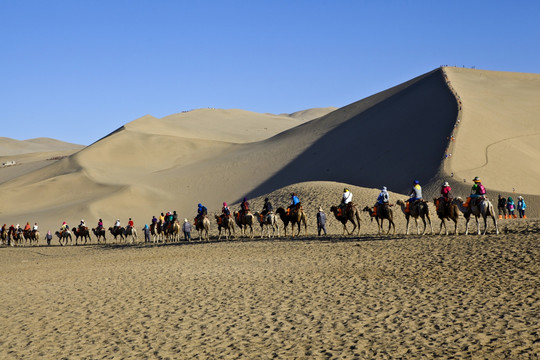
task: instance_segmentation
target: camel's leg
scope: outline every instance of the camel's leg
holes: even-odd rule
[[[429,214],[426,214],[427,220],[430,226],[430,235],[433,235],[434,234],[433,229],[432,223],[430,218]]]
[[[484,230],[483,234],[484,236],[487,232],[488,227],[487,216],[483,216],[484,224]]]
[[[442,233],[442,229],[444,224],[444,226],[446,231],[446,226],[445,222],[443,218],[440,218],[441,220],[439,235],[443,234]],[[447,231],[446,234],[447,236]]]
[[[492,214],[492,217],[496,231],[497,236],[499,233],[497,222],[497,221],[494,214]]]
[[[480,217],[476,216],[475,217],[477,228],[477,234],[480,235],[481,233],[480,227],[479,224],[479,218]]]
[[[409,223],[410,219],[408,216],[406,219],[406,235],[409,235]]]

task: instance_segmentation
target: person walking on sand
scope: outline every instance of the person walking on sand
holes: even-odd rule
[[[523,197],[521,196],[518,197],[517,207],[520,219],[521,218],[527,218],[525,214],[526,204]]]
[[[507,213],[507,201],[505,197],[502,197],[499,193],[498,198],[498,215],[499,219],[502,219],[504,214],[504,219],[506,219],[508,218]]]
[[[149,227],[146,223],[143,229],[144,234],[145,238],[144,242],[150,242],[150,238],[151,232]]]
[[[184,234],[184,237],[186,241],[190,241],[191,239],[191,223],[186,219],[184,219],[184,222],[182,226],[182,230]]]
[[[52,235],[50,230],[49,229],[45,237],[47,244],[47,246],[51,246],[50,245],[52,239]]]
[[[317,215],[317,226],[318,236],[322,235],[321,234],[321,230],[323,231],[325,236],[327,235],[326,226],[326,215],[323,211],[322,207],[319,207]]]

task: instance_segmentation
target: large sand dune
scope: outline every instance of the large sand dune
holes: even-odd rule
[[[481,176],[489,190],[506,192],[515,187],[533,194],[538,181],[536,159],[540,150],[534,140],[538,125],[534,115],[540,112],[533,100],[540,88],[537,75],[512,74],[447,68],[432,71],[395,87],[339,109],[325,108],[285,115],[260,114],[239,110],[204,109],[168,116],[161,119],[145,116],[130,123],[80,151],[45,167],[16,176],[0,177],[0,213],[5,222],[38,221],[52,226],[66,220],[72,224],[83,218],[94,223],[100,217],[109,223],[120,217],[124,222],[131,216],[139,225],[162,211],[177,209],[181,217],[193,217],[197,203],[204,203],[212,211],[218,211],[223,201],[236,202],[245,196],[249,198],[260,197],[275,190],[303,182],[329,181],[371,188],[386,186],[397,193],[406,193],[413,179],[419,179],[425,187],[428,196],[435,193],[443,180],[451,180],[458,195],[467,195],[473,175]],[[512,142],[520,139],[515,157],[492,153],[502,141]],[[519,121],[513,121],[511,109],[515,106],[524,109],[515,114]],[[486,123],[494,114],[502,114],[496,122]],[[450,150],[454,155],[446,162],[443,155]],[[310,193],[299,193],[304,199],[311,197]],[[285,196],[278,205],[285,205],[288,200]],[[457,138],[453,143],[448,140],[451,134]],[[337,201],[339,194],[331,194]]]

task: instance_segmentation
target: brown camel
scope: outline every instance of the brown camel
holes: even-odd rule
[[[250,232],[249,238],[253,238],[254,237],[253,230],[254,219],[254,215],[248,210],[249,211],[242,216],[240,213],[235,211],[233,214],[236,224],[240,227],[242,234],[242,236],[246,236],[246,231],[249,226]]]
[[[378,230],[379,235],[383,229],[383,222],[385,219],[389,221],[388,229],[386,233],[388,235],[392,227],[393,229],[393,234],[395,234],[395,224],[393,220],[393,213],[392,209],[388,206],[380,207],[375,216],[373,209],[367,206],[362,211],[368,212],[372,222],[374,217],[377,222]]]
[[[84,238],[84,244],[86,244],[88,240],[89,241],[91,242],[90,232],[89,231],[87,227],[82,227],[74,228],[76,227],[72,228],[72,231],[75,236],[76,239],[75,240],[76,246],[78,243],[78,239],[81,238],[81,242]]]
[[[459,235],[458,226],[458,221],[459,215],[458,206],[451,201],[446,203],[443,198],[434,198],[433,201],[436,208],[437,215],[441,221],[439,236],[442,232],[443,225],[445,229],[445,234],[448,235],[448,230],[446,224],[446,220],[450,221],[451,219],[455,225],[454,235]]]
[[[424,228],[422,234],[423,235],[425,234],[427,225],[426,224],[426,217],[431,229],[431,234],[433,234],[433,230],[429,212],[428,203],[422,200],[417,201],[410,205],[409,213],[406,210],[406,205],[404,201],[400,199],[395,203],[400,206],[406,218],[406,234],[409,235],[409,225],[410,217],[414,217],[417,229],[417,234],[420,234],[418,223],[419,216],[423,220]]]
[[[203,216],[203,218],[199,220],[196,216],[194,219],[194,224],[195,228],[198,232],[199,237],[199,241],[203,240],[208,241],[209,237],[208,233],[209,233],[210,222],[206,216]]]
[[[468,207],[465,207],[462,199],[459,197],[454,199],[453,203],[457,205],[459,209],[463,214],[466,220],[466,226],[465,235],[468,235],[468,227],[471,215],[474,215],[475,217],[477,228],[477,234],[480,235],[479,217],[482,216],[484,221],[484,230],[483,235],[485,235],[487,231],[488,227],[487,217],[490,216],[493,220],[494,225],[496,230],[496,234],[500,234],[499,233],[497,222],[493,205],[487,198],[483,197],[479,198],[478,202],[471,200],[471,201]]]
[[[24,237],[26,241],[28,241],[30,245],[33,245],[35,243],[36,246],[39,246],[39,241],[40,235],[38,231],[29,229],[30,230],[23,230],[23,237]]]
[[[337,206],[331,206],[330,211],[334,214],[335,218],[343,224],[343,235],[347,234],[350,235],[354,233],[355,229],[357,229],[357,236],[359,235],[360,229],[360,214],[358,210],[354,204],[351,204],[350,207],[346,208],[343,215],[339,210]],[[353,224],[353,228],[351,232],[348,231],[346,224],[349,220]]]
[[[68,240],[69,238],[71,246],[73,245],[73,241],[71,232],[69,230],[65,230],[61,232],[56,230],[55,235],[59,238],[59,242],[61,246],[67,245]]]
[[[101,238],[103,238],[103,242],[106,243],[106,232],[104,228],[102,227],[100,228],[93,228],[91,229],[97,239],[97,242],[99,245]]]
[[[225,239],[227,240],[232,237],[233,238],[235,238],[235,231],[234,222],[232,218],[230,216],[220,215],[215,214],[215,218],[218,225],[218,240],[220,240],[222,235],[222,228],[225,235]]]
[[[297,211],[293,210],[288,214],[284,208],[280,207],[275,211],[280,217],[283,222],[284,226],[284,233],[287,237],[286,231],[289,223],[291,223],[292,229],[292,237],[294,237],[294,226],[297,225],[298,229],[297,236],[301,235],[300,234],[301,228],[301,223],[305,224],[304,225],[304,231],[305,229],[304,235],[307,235],[307,223],[305,214],[301,206]]]
[[[268,238],[272,238],[275,237],[275,233],[277,229],[277,236],[279,236],[279,227],[277,223],[277,217],[272,211],[264,215],[257,212],[253,215],[258,219],[261,229],[261,238],[263,238],[265,227],[267,230]],[[270,235],[270,227],[272,230],[272,235]]]
[[[115,227],[109,227],[109,230],[110,232],[113,236],[115,241],[116,241],[118,236],[120,236],[120,242],[122,242],[124,240],[125,236],[124,234],[125,230],[123,227],[113,228]]]

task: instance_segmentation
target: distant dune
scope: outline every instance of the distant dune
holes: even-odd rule
[[[540,82],[538,75],[503,73],[445,68],[435,70],[387,90],[339,109],[321,108],[280,115],[262,114],[239,110],[203,109],[172,115],[159,119],[148,115],[131,122],[80,151],[75,145],[66,153],[71,156],[57,160],[41,160],[41,166],[18,173],[3,171],[0,175],[0,217],[6,222],[38,221],[55,226],[65,219],[73,224],[83,218],[92,223],[102,217],[109,225],[118,217],[125,223],[130,216],[140,225],[162,211],[177,210],[181,217],[193,217],[198,203],[203,203],[212,211],[219,211],[222,201],[233,203],[244,197],[259,199],[272,192],[299,184],[336,183],[367,188],[372,196],[384,185],[396,193],[406,193],[415,179],[421,180],[428,198],[437,193],[442,181],[448,180],[454,185],[456,196],[468,194],[473,176],[481,176],[492,198],[496,192],[508,193],[514,187],[535,203],[538,193],[539,170],[536,164],[540,151],[538,143]],[[313,184],[307,189],[299,186],[301,197],[315,205],[338,202],[341,189],[331,193],[313,190]],[[35,139],[24,144],[29,149],[61,147],[55,141]],[[1,147],[20,154],[24,146],[5,138],[0,141]],[[286,205],[289,197],[284,193],[274,206]],[[375,200],[359,197],[363,206]],[[530,214],[538,214],[533,205]]]

